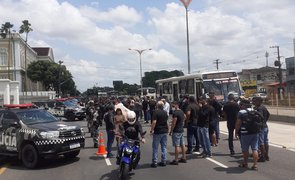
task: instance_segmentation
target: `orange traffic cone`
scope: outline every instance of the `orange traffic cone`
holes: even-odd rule
[[[98,149],[96,153],[96,155],[101,156],[103,156],[107,154],[107,152],[105,148],[103,137],[103,133],[100,132],[99,135],[99,144]]]

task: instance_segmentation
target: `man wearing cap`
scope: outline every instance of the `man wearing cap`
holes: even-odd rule
[[[253,108],[262,114],[263,116],[263,123],[262,128],[259,134],[259,148],[261,153],[260,154],[259,162],[264,162],[265,160],[269,161],[269,157],[268,152],[269,152],[268,135],[268,129],[267,122],[269,118],[270,114],[266,107],[263,104],[262,106],[263,100],[261,97],[254,97],[252,100],[255,107]]]

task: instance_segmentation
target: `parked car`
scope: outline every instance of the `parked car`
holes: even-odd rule
[[[264,101],[268,100],[267,94],[265,93],[257,92],[259,93],[255,93],[250,97],[249,98],[251,101],[253,98],[254,97],[261,97],[263,100]]]
[[[68,120],[72,121],[77,120],[84,120],[82,119],[86,118],[86,108],[78,105],[76,100],[74,99],[73,99],[62,98],[53,100],[45,101],[41,101],[33,102],[35,105],[42,109],[46,109],[47,110],[55,116],[60,117],[64,117]]]
[[[43,109],[32,108],[32,104],[24,104],[22,105],[5,105],[6,108],[0,110],[0,155],[7,156],[16,156],[22,161],[24,166],[28,168],[35,168],[42,158],[47,158],[55,156],[62,155],[67,158],[74,158],[80,153],[80,149],[84,147],[85,143],[84,131],[79,125],[67,122],[62,122],[50,113]]]

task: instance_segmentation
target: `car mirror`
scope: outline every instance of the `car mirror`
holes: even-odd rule
[[[9,122],[9,127],[13,127],[17,128],[21,126],[17,123],[19,122],[13,121],[11,122]]]

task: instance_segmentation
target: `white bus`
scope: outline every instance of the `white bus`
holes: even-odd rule
[[[151,98],[152,96],[155,100],[156,96],[156,88],[150,87],[144,87],[142,88],[143,90],[143,96],[149,96]],[[137,92],[140,97],[141,94],[141,89],[140,87]]]
[[[223,101],[227,100],[227,96],[231,93],[235,95],[235,97],[239,97],[242,93],[242,91],[239,79],[237,73],[233,71],[214,71],[216,72],[211,72],[192,74],[177,77],[173,77],[165,79],[161,79],[156,81],[157,93],[157,97],[166,97],[170,101],[179,100],[180,95],[184,95],[193,96],[197,98],[203,95],[208,95],[209,92],[214,92],[216,97],[218,101]]]

